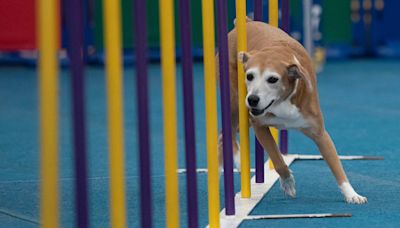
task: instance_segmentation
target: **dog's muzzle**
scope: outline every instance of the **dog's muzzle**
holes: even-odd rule
[[[251,107],[250,112],[253,116],[257,116],[263,114],[265,111],[266,110],[273,104],[274,100],[273,100],[263,109],[258,109],[252,108]]]

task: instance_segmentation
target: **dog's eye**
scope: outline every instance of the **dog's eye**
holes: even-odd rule
[[[246,76],[246,77],[248,81],[252,81],[254,79],[254,75],[252,73],[248,73]]]
[[[276,83],[279,79],[276,77],[269,77],[267,80],[267,82],[272,84]]]

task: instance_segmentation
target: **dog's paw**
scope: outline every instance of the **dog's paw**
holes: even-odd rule
[[[368,202],[366,197],[360,195],[356,193],[355,195],[351,196],[345,196],[345,200],[347,203],[354,204],[364,204]]]
[[[295,180],[291,170],[290,172],[290,176],[284,179],[282,178],[280,178],[280,184],[281,188],[285,194],[286,195],[290,196],[290,197],[294,198],[296,197]]]
[[[363,204],[367,203],[367,198],[358,194],[348,182],[345,182],[339,186],[340,189],[343,195],[346,202],[352,204]]]

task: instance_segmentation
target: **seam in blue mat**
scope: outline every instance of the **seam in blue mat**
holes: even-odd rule
[[[30,218],[27,217],[22,215],[17,215],[19,214],[14,213],[2,208],[0,208],[0,212],[1,214],[9,216],[23,221],[29,222],[35,224],[40,225],[40,224],[37,220]]]

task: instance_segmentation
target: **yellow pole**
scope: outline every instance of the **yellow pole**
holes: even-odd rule
[[[217,113],[216,76],[215,55],[214,12],[213,0],[202,0],[203,49],[204,51],[204,68],[206,115],[206,127],[207,149],[208,177],[208,197],[209,223],[211,228],[220,228],[220,222],[219,211],[220,209],[219,186],[219,170],[218,172],[219,165],[218,160],[217,127]]]
[[[58,60],[57,53],[59,37],[58,21],[58,1],[54,0],[39,0],[37,4],[38,40],[38,46],[40,54],[39,63],[39,88],[40,110],[40,136],[41,158],[40,163],[41,167],[40,171],[41,175],[41,199],[40,214],[42,226],[50,228],[58,227],[59,214],[58,199],[58,188],[57,184],[58,174]]]
[[[239,60],[237,68],[238,76],[238,89],[239,111],[239,122],[240,138],[241,180],[241,193],[243,198],[251,198],[250,179],[250,164],[249,141],[249,134],[248,111],[245,102],[246,92],[245,76],[243,66]],[[236,0],[236,14],[237,16],[236,25],[238,37],[237,52],[246,51],[247,49],[247,42],[246,19],[246,0]]]
[[[124,169],[124,147],[123,122],[122,81],[121,46],[121,42],[120,1],[110,0],[104,0],[103,10],[104,14],[104,26],[106,61],[106,73],[108,108],[108,120],[110,175],[110,193],[111,223],[111,227],[126,227],[125,196]]]
[[[278,27],[278,14],[279,10],[278,5],[278,0],[269,0],[269,23],[271,26]],[[278,129],[274,128],[271,128],[271,133],[276,143],[278,143],[278,133],[279,133]],[[275,169],[274,168],[272,161],[270,160],[269,164],[269,168],[271,169]]]
[[[165,182],[166,194],[166,223],[168,228],[174,228],[179,227],[179,207],[178,192],[177,163],[177,136],[176,103],[176,82],[175,75],[176,71],[175,66],[174,13],[174,0],[160,0],[159,2],[161,45],[162,74],[164,115],[164,133],[165,155],[165,172],[166,178]]]
[[[269,0],[269,6],[268,4],[269,10],[269,23],[271,26],[278,27],[278,11],[279,13],[278,6],[278,0]]]

